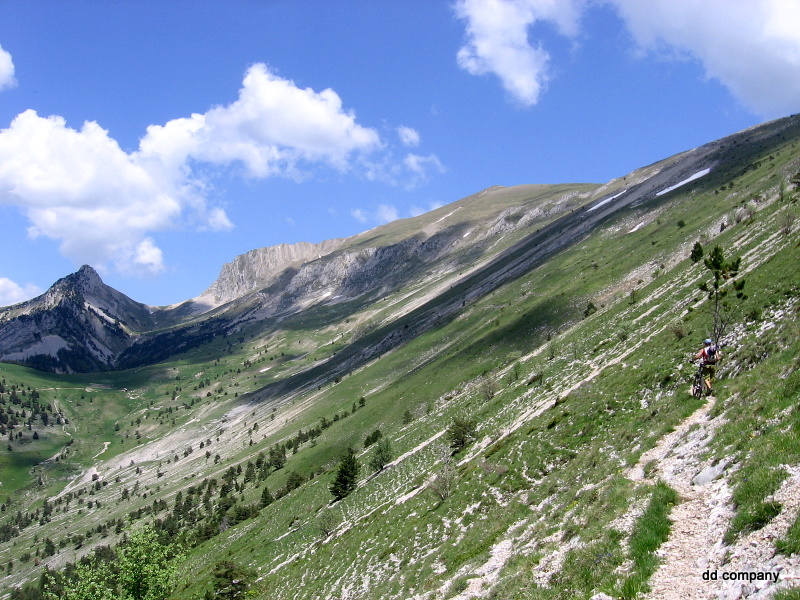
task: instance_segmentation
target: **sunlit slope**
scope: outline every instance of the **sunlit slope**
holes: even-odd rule
[[[697,287],[708,273],[687,258],[695,241],[742,256],[749,297],[739,311],[714,413],[728,422],[698,458],[698,469],[728,456],[739,469],[725,475],[732,489],[776,465],[798,463],[789,439],[797,429],[797,358],[798,235],[789,218],[797,208],[790,180],[800,169],[796,127],[793,120],[715,147],[690,164],[686,154],[652,166],[581,199],[524,235],[517,228],[495,235],[504,247],[481,262],[406,285],[375,300],[320,303],[272,321],[242,321],[238,330],[162,363],[115,373],[58,377],[2,364],[6,384],[38,389],[40,402],[55,405],[69,423],[43,426],[39,418],[0,454],[16,475],[1,523],[13,527],[19,513],[36,517],[1,543],[0,550],[13,561],[6,586],[37,579],[45,564],[55,569],[100,544],[114,544],[127,528],[152,521],[191,550],[174,593],[175,598],[197,598],[212,589],[214,565],[228,559],[252,570],[256,597],[442,598],[475,595],[528,598],[575,598],[602,591],[617,597],[633,597],[653,571],[631,546],[648,503],[660,497],[651,480],[631,481],[626,470],[701,404],[686,393],[692,370],[686,361],[709,331],[705,299]],[[443,499],[439,479],[449,444],[447,431],[455,416],[475,420],[476,439],[455,456],[449,492]],[[357,449],[363,466],[357,490],[334,506],[329,488],[340,456],[349,445]],[[395,459],[382,473],[370,477],[364,439],[377,429],[391,442]],[[281,469],[254,467],[278,443],[285,446],[286,462]],[[756,506],[785,481],[780,476],[741,504]],[[22,489],[38,451],[40,458],[60,457],[35,467],[33,483]],[[655,195],[712,165],[711,171],[667,193]],[[264,487],[278,499],[261,509]],[[753,525],[730,533],[732,545]],[[430,228],[452,207],[426,219]],[[45,552],[48,538],[57,551]]]

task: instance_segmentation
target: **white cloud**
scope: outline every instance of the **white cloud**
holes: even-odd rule
[[[594,4],[605,4],[618,12],[641,49],[671,56],[691,57],[701,62],[708,78],[718,80],[747,108],[767,118],[781,116],[800,111],[800,3],[787,0],[596,0]],[[578,34],[581,11],[592,4],[589,0],[457,0],[454,6],[457,16],[465,21],[467,42],[459,51],[457,57],[459,66],[474,75],[494,73],[514,100],[527,107],[536,104],[550,79],[550,56],[539,40],[530,40],[531,27],[538,22],[553,23],[564,36],[575,38]]]
[[[318,164],[344,172],[360,162],[356,158],[383,147],[376,131],[357,124],[354,113],[344,110],[339,96],[330,88],[318,93],[276,76],[260,63],[247,70],[238,99],[230,105],[215,107],[206,112],[148,127],[137,152],[127,153],[96,122],[87,122],[79,129],[70,128],[61,116],[40,117],[33,109],[20,113],[6,129],[0,129],[0,203],[18,206],[30,220],[29,235],[59,240],[61,252],[78,264],[88,263],[100,268],[111,266],[120,272],[157,274],[164,270],[164,255],[150,234],[190,224],[200,230],[228,230],[234,227],[223,208],[208,205],[206,184],[196,170],[204,163],[220,166],[242,165],[247,176],[260,178],[279,175],[300,178]]]
[[[382,145],[376,131],[357,124],[354,113],[343,111],[341,98],[330,88],[318,93],[309,88],[300,89],[291,81],[278,77],[263,64],[256,64],[247,71],[237,100],[228,106],[213,108],[204,114],[172,120],[162,126],[150,126],[140,144],[142,155],[159,157],[164,163],[174,168],[184,165],[190,159],[221,165],[242,163],[250,176],[260,178],[278,175],[300,177],[304,165],[323,163],[343,171],[349,169],[351,154],[358,152],[371,152]]]
[[[429,181],[433,173],[443,173],[447,170],[436,154],[424,156],[413,153],[407,153],[402,160],[396,159],[391,153],[387,152],[376,161],[363,161],[365,175],[369,180],[382,182],[394,186],[402,187],[407,190],[411,190]]]
[[[612,0],[641,48],[649,51],[679,53],[696,58],[703,64],[708,77],[719,81],[750,110],[768,118],[782,116],[800,110],[800,3],[786,0],[686,0],[679,2],[672,0],[651,0],[645,3],[638,0]]]
[[[529,41],[528,30],[535,22],[542,20],[554,23],[562,34],[572,36],[577,35],[580,0],[458,0],[454,6],[457,16],[466,21],[467,43],[458,51],[457,58],[459,66],[474,75],[494,74],[500,78],[503,87],[516,101],[525,106],[531,106],[537,103],[550,77],[549,70],[550,54],[539,45],[534,47]]]
[[[154,241],[150,237],[146,237],[135,246],[130,264],[135,268],[141,268],[150,273],[158,273],[162,271],[164,267],[162,251],[156,246]]]
[[[438,201],[429,203],[427,208],[416,206],[412,206],[410,210],[411,217],[416,217],[444,206],[444,204]]]
[[[29,283],[21,286],[15,282],[5,277],[0,277],[0,307],[12,305],[32,298],[41,294],[42,290],[36,285]]]
[[[60,241],[62,253],[76,262],[103,265],[109,262],[121,270],[135,266],[157,273],[163,267],[150,250],[148,261],[137,248],[149,231],[163,230],[175,225],[185,206],[191,203],[202,204],[189,183],[172,181],[159,169],[152,169],[138,161],[136,156],[125,153],[106,131],[94,122],[86,122],[80,130],[69,129],[62,117],[43,118],[29,110],[18,115],[7,129],[0,130],[0,202],[20,206],[32,224],[27,231],[31,237],[44,236]]]
[[[5,50],[0,45],[0,90],[10,88],[16,86],[17,82],[15,78],[15,69],[12,58],[10,53]]]
[[[419,146],[421,139],[419,133],[412,128],[404,126],[397,127],[397,132],[402,144],[409,147],[414,147]]]
[[[409,153],[405,158],[403,163],[407,170],[412,174],[406,185],[407,188],[413,188],[430,179],[430,171],[441,173],[445,172],[445,168],[439,159],[435,154],[425,156]]]
[[[370,217],[365,210],[359,209],[351,209],[351,215],[358,221],[362,223],[367,223]]]
[[[361,223],[365,224],[370,222],[380,224],[384,224],[396,220],[400,218],[397,208],[391,205],[385,204],[381,204],[373,211],[369,211],[361,209],[354,209],[350,211],[351,216]]]
[[[399,215],[397,210],[394,206],[382,204],[377,208],[376,217],[378,221],[382,223],[387,223],[399,219]]]

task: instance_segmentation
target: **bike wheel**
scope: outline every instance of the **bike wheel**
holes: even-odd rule
[[[691,390],[693,397],[697,398],[701,398],[703,393],[703,389],[704,387],[702,378],[696,377],[692,385],[692,389]]]

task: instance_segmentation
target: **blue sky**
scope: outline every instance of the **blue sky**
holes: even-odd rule
[[[95,266],[107,283],[145,304],[164,305],[197,296],[215,279],[223,263],[255,247],[349,236],[396,218],[408,217],[496,185],[608,181],[636,168],[759,123],[800,111],[800,4],[793,0],[528,0],[225,1],[191,0],[119,2],[2,0],[0,12],[0,306],[32,297],[86,262]]]

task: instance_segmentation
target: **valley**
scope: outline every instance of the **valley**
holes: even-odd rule
[[[0,357],[0,373],[3,428],[0,542],[3,598],[43,598],[42,573],[58,572],[86,556],[103,556],[147,525],[183,549],[170,584],[170,599],[212,598],[223,578],[220,565],[233,564],[256,598],[442,598],[661,598],[662,581],[695,582],[705,570],[777,572],[780,577],[761,586],[733,582],[703,588],[712,597],[793,598],[800,578],[800,531],[796,499],[800,430],[798,210],[800,119],[796,116],[763,125],[635,171],[607,184],[493,187],[416,218],[400,220],[345,240],[314,247],[255,252],[232,261],[205,295],[174,307],[146,307],[105,286],[89,266],[63,279],[41,298],[0,310]],[[716,246],[741,259],[746,298],[729,297],[732,323],[714,399],[691,397],[692,357],[710,330],[709,298],[698,286],[710,278],[709,267],[689,256],[698,241],[707,255]],[[678,535],[688,518],[714,519],[704,551],[690,561]],[[350,447],[361,466],[354,489],[334,503],[330,488]],[[378,470],[370,467],[379,439],[389,440],[392,458]],[[699,486],[691,479],[710,468],[717,475]],[[459,423],[467,430],[462,446],[453,434]]]

